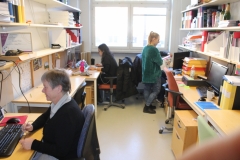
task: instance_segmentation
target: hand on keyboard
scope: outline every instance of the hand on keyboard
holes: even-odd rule
[[[33,130],[33,126],[29,123],[26,123],[22,125],[22,130],[24,133],[28,131],[32,131]]]
[[[19,141],[22,146],[25,150],[31,150],[32,142],[35,140],[31,138],[24,138],[26,139],[22,139]]]

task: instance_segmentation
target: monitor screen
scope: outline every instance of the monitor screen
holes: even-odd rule
[[[183,61],[183,60],[185,57],[189,57],[190,56],[190,52],[189,51],[187,52],[178,52],[174,53],[173,64],[173,70],[178,69],[182,69]]]
[[[223,76],[227,73],[228,67],[224,66],[213,61],[212,62],[211,66],[210,71],[207,77],[207,82],[212,86],[210,87],[214,87],[212,88],[219,93],[220,89],[221,84],[222,86]]]

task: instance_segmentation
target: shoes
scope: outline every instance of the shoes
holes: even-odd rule
[[[153,106],[152,103],[149,107],[152,109],[156,109],[156,106]]]
[[[151,108],[149,107],[151,106],[146,106],[145,104],[143,111],[144,113],[155,114],[156,114],[156,111]]]

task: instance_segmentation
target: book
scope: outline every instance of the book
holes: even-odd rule
[[[240,76],[236,76],[224,75],[223,78],[225,80],[232,85],[236,86],[240,86]]]
[[[203,65],[206,65],[207,63],[207,61],[205,59],[201,58],[187,57],[186,56],[183,60],[185,63],[190,64],[194,64],[201,65],[199,64]]]
[[[204,112],[205,109],[219,110],[221,108],[219,108],[212,102],[196,101],[198,102],[193,102]]]

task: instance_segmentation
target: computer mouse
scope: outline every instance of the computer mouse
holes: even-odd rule
[[[203,97],[202,97],[197,101],[205,101],[207,100]]]
[[[8,119],[6,123],[9,124],[15,124],[20,123],[20,119],[18,118],[10,118],[9,121]]]

